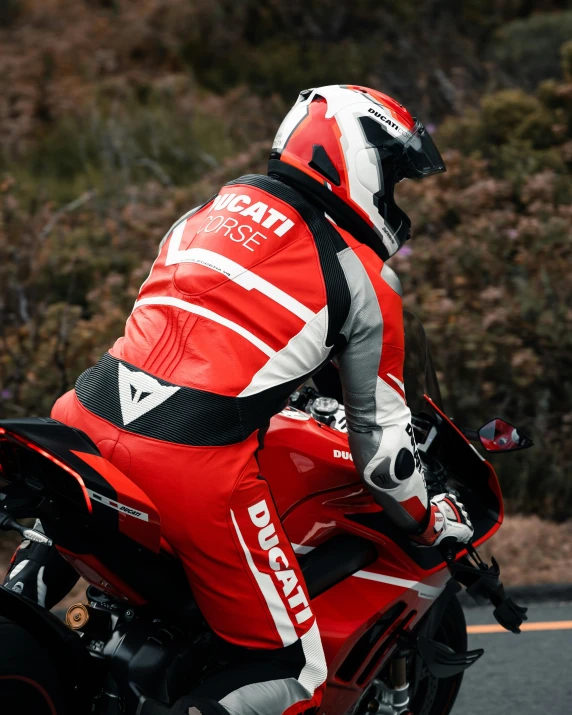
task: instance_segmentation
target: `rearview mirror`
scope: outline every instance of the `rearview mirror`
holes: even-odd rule
[[[482,445],[488,452],[497,452],[501,451],[506,452],[524,449],[532,446],[533,442],[522,430],[518,429],[509,423],[499,418],[496,418],[482,426],[478,431],[478,435]]]

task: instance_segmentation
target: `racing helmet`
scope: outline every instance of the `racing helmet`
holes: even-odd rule
[[[316,202],[335,223],[369,246],[384,260],[396,253],[410,237],[411,221],[404,211],[397,206],[394,197],[394,185],[405,178],[420,179],[446,170],[445,164],[427,129],[398,102],[379,91],[355,85],[331,85],[302,91],[294,105],[283,121],[274,140],[269,163],[268,174],[290,185]]]

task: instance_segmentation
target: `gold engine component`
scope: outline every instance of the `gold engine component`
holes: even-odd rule
[[[86,606],[82,602],[71,606],[67,611],[65,620],[67,625],[74,630],[82,629],[88,622],[90,618],[89,612]]]

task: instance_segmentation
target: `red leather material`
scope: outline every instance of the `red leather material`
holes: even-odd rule
[[[130,454],[131,468],[128,476],[135,484],[132,494],[141,490],[156,507],[161,517],[162,535],[182,561],[201,611],[213,629],[222,637],[238,645],[254,648],[282,648],[283,642],[263,593],[255,577],[237,532],[236,521],[256,570],[266,575],[264,581],[270,580],[291,625],[286,630],[299,636],[315,622],[310,612],[306,621],[298,623],[295,616],[306,609],[302,601],[290,607],[288,599],[297,594],[298,585],[307,600],[304,581],[290,543],[283,530],[266,482],[258,478],[258,465],[254,456],[258,443],[256,433],[244,443],[215,449],[168,444],[119,430],[86,410],[71,391],[57,402],[51,415],[58,420],[65,414],[67,424],[82,429],[98,444],[114,438]],[[283,571],[292,571],[284,586],[269,563],[269,550],[259,543],[260,528],[253,523],[248,510],[262,500],[267,504],[269,514],[264,526],[267,546],[276,540],[288,563],[288,568],[279,560]],[[123,482],[114,471],[117,486]],[[114,462],[115,449],[109,461]]]
[[[159,298],[174,299],[214,313],[246,330],[274,351],[280,351],[304,326],[304,320],[287,308],[279,295],[275,300],[256,288],[247,289],[224,273],[189,260],[188,250],[212,252],[192,259],[214,262],[220,257],[241,267],[303,305],[308,312],[317,313],[326,305],[325,285],[314,240],[305,223],[294,209],[280,200],[253,186],[234,185],[222,188],[218,200],[231,196],[248,198],[250,208],[258,203],[267,207],[258,224],[253,216],[244,216],[228,208],[217,209],[212,203],[187,220],[179,240],[175,230],[165,241],[149,277],[140,290],[138,301]],[[252,377],[268,360],[268,355],[236,332],[210,319],[169,306],[153,304],[136,308],[127,322],[125,336],[117,341],[110,352],[114,356],[172,383],[233,396],[237,395],[249,384]],[[262,225],[273,209],[293,224],[283,236],[275,234],[286,221],[279,220],[267,229]]]

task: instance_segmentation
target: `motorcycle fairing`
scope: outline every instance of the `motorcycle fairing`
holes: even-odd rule
[[[257,453],[261,475],[269,482],[278,512],[282,521],[296,505],[310,498],[318,492],[329,492],[350,484],[360,489],[362,483],[350,455],[347,435],[312,419],[293,419],[280,413],[271,419],[269,427],[264,438],[264,448]]]
[[[442,434],[441,444],[446,445],[448,470],[455,475],[451,481],[461,494],[461,499],[470,514],[475,531],[472,543],[476,547],[493,536],[504,521],[504,507],[500,485],[493,467],[475,448],[460,430],[435,403],[431,398],[425,394],[424,398],[427,404],[440,419],[439,430]]]
[[[189,585],[181,563],[162,549],[159,514],[148,496],[102,456],[87,434],[51,419],[0,420],[0,473],[7,499],[25,497],[27,512],[19,516],[40,516],[46,535],[55,543],[62,554],[86,580],[97,588],[136,605],[152,601],[167,609],[184,610],[192,598]],[[47,509],[41,505],[47,502],[52,504]],[[125,505],[130,511],[119,511]]]
[[[89,553],[76,554],[58,545],[57,550],[89,584],[109,595],[134,605],[142,605],[146,604],[146,599],[113,571],[108,568],[100,558]]]
[[[161,541],[160,515],[148,496],[104,457],[100,453],[89,437],[79,430],[69,427],[50,418],[0,420],[0,436],[14,445],[20,473],[39,482],[39,493],[52,493],[67,501],[72,501],[76,511],[94,518],[103,526],[119,531],[153,552],[159,553]]]
[[[96,450],[92,442],[76,431],[71,435],[66,427],[61,431],[61,426],[48,418],[46,419],[0,421],[0,461],[2,479],[5,484],[16,486],[23,481],[28,488],[40,498],[43,494],[45,489],[61,498],[78,513],[84,515],[91,515],[93,511],[92,504],[83,479],[70,463],[58,458],[56,454],[68,451],[68,439],[72,440],[71,444],[88,451]],[[38,438],[37,431],[46,431],[46,427],[49,432],[50,440]]]
[[[437,550],[414,547],[374,521],[385,518],[383,512],[363,486],[353,465],[346,435],[310,419],[296,420],[277,415],[272,419],[265,446],[258,454],[262,474],[269,482],[288,536],[299,554],[317,552],[336,537],[369,542],[370,548],[356,549],[356,559],[345,575],[341,574],[312,600],[311,605],[319,625],[330,673],[323,708],[329,711],[348,711],[378,671],[391,656],[400,638],[413,632],[451,578],[449,570]],[[174,560],[161,554],[156,555],[119,530],[118,514],[89,495],[93,512],[91,516],[78,507],[64,526],[47,522],[47,534],[73,558],[78,559],[134,603],[149,602],[164,608],[175,619],[181,605],[192,598],[183,571],[172,568]],[[473,483],[460,484],[469,493],[484,494],[488,500],[480,542],[496,531],[502,519],[502,508],[498,483],[491,466],[474,453],[469,460],[481,477]],[[91,469],[100,481],[98,493],[107,495],[102,486],[120,478],[106,478],[94,446],[72,449],[82,455],[56,453],[58,458],[74,467],[83,480]],[[473,449],[439,409],[435,413],[451,433],[464,454]],[[112,511],[116,519],[114,534],[110,528],[98,531],[98,526]],[[86,521],[92,525],[86,532],[81,529]],[[86,488],[97,491],[85,482]]]
[[[336,514],[344,513],[344,529],[357,534],[363,527],[372,532],[372,538],[381,538],[398,545],[409,566],[413,562],[427,574],[443,567],[443,558],[437,549],[421,549],[400,532],[364,488],[352,461],[347,435],[313,420],[301,421],[278,415],[272,419],[265,440],[265,448],[258,453],[261,473],[269,482],[278,510],[292,541],[301,545],[315,546],[325,538],[325,530],[329,537],[335,533],[334,520],[324,518],[323,509],[337,499]],[[430,398],[425,397],[427,406],[432,410],[446,436],[441,442],[446,452],[448,466],[452,465],[461,499],[469,508],[475,529],[475,545],[479,544],[491,537],[498,529],[503,519],[502,497],[497,477],[491,465],[481,457],[466,438]],[[289,516],[300,509],[299,516],[303,524],[298,530],[302,532],[295,535],[288,532]],[[441,448],[435,442],[428,454],[433,454]],[[313,518],[320,513],[319,521]]]
[[[118,528],[123,533],[157,554],[160,547],[161,537],[160,516],[152,501],[141,489],[110,462],[102,456],[83,452],[71,451],[75,455],[105,479],[106,483],[111,486],[116,495],[115,499],[88,488],[88,492],[92,502],[99,502],[118,513]]]
[[[350,707],[364,687],[392,653],[397,639],[391,637],[391,628],[375,637],[375,625],[396,609],[401,611],[394,624],[396,634],[413,630],[444,589],[452,575],[438,549],[418,547],[396,528],[362,484],[351,458],[347,435],[313,420],[294,420],[278,415],[272,419],[265,440],[265,447],[258,455],[262,473],[269,482],[287,534],[299,554],[311,553],[312,549],[348,534],[369,540],[377,549],[377,559],[346,578],[312,600],[312,607],[319,624],[330,673],[323,708],[335,711]],[[426,398],[447,437],[447,457],[449,448],[458,453],[459,490],[463,501],[471,502],[478,543],[485,542],[502,524],[502,500],[495,472],[435,404]],[[349,667],[348,659],[355,661],[359,651],[361,661]],[[357,648],[361,638],[363,652]]]

